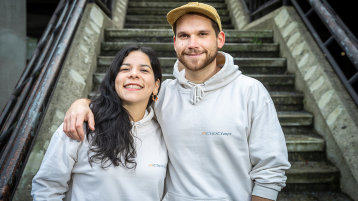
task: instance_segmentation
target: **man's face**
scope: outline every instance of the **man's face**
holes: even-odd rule
[[[214,62],[217,54],[218,48],[220,48],[224,45],[225,37],[223,32],[220,32],[217,37],[211,23],[211,20],[205,17],[199,15],[191,14],[186,14],[177,20],[176,25],[176,35],[174,38],[174,46],[177,56],[179,60],[185,67],[187,69],[191,71],[197,71],[201,70]]]

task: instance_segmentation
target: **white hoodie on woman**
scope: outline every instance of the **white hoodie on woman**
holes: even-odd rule
[[[260,82],[252,78],[242,75],[231,56],[223,52],[218,53],[225,55],[225,63],[221,70],[203,84],[194,84],[185,79],[185,70],[178,72],[178,60],[174,67],[174,75],[177,79],[165,81],[162,85],[158,101],[155,105],[155,111],[162,130],[169,154],[169,176],[167,180],[167,187],[168,193],[163,200],[170,201],[192,201],[196,200],[209,201],[251,201],[251,196],[254,195],[275,200],[279,191],[285,186],[286,177],[284,171],[290,167],[288,160],[284,135],[280,126],[275,108],[268,92]]]
[[[37,201],[42,200],[51,201],[60,200],[85,201],[159,201],[163,196],[163,190],[166,173],[167,160],[167,152],[158,123],[153,119],[154,113],[152,108],[146,113],[143,119],[138,122],[132,122],[133,126],[132,131],[136,137],[135,142],[137,156],[135,159],[137,165],[136,169],[130,169],[120,166],[115,167],[112,165],[104,170],[99,163],[95,163],[89,164],[88,157],[89,144],[86,138],[81,142],[71,139],[65,135],[61,125],[54,134],[43,160],[41,166],[32,183],[32,193],[33,199]]]

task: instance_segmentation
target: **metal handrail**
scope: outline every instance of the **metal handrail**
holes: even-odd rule
[[[325,0],[307,0],[312,8],[306,13],[302,10],[297,0],[283,0],[281,5],[293,5],[312,34],[317,43],[324,53],[327,59],[336,73],[358,107],[358,90],[354,89],[353,85],[358,82],[358,40],[347,27]],[[350,61],[357,71],[348,77],[344,73],[341,66],[337,62],[327,47],[327,46],[335,40],[342,50],[347,56]],[[243,2],[245,10],[250,17],[251,21],[257,18],[255,15],[262,11],[270,5],[277,1],[272,0],[240,0]],[[331,37],[324,41],[321,39],[314,26],[312,25],[307,16],[311,15],[312,13],[316,13],[319,17],[325,26],[331,33]]]
[[[61,0],[46,29],[42,36],[33,56],[21,77],[11,98],[0,117],[1,133],[0,137],[1,141],[0,176],[0,187],[1,191],[0,200],[10,200],[21,174],[24,162],[27,156],[27,152],[39,127],[52,95],[53,90],[59,75],[61,68],[72,38],[73,38],[75,31],[86,4],[86,0]]]
[[[358,90],[353,89],[353,84],[358,81],[358,48],[357,40],[355,37],[338,16],[334,12],[327,2],[323,3],[319,0],[310,0],[308,1],[312,7],[312,12],[316,12],[325,26],[331,33],[331,37],[326,40],[327,41],[322,41],[313,25],[309,21],[296,0],[290,0],[296,9],[306,25],[312,34],[317,43],[324,53],[327,59],[330,63],[332,67],[335,71],[343,84],[351,96],[356,105],[358,106]],[[353,65],[356,68],[357,72],[349,78],[347,78],[342,69],[336,61],[330,52],[327,47],[334,39],[346,54]]]

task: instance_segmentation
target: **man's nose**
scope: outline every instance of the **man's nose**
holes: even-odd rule
[[[189,48],[194,48],[198,47],[198,44],[197,37],[193,36],[191,36],[189,40],[189,46],[188,44]]]

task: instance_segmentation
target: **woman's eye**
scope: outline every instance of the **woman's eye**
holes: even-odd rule
[[[149,70],[143,69],[140,71],[145,72],[149,72]]]
[[[128,71],[130,69],[128,68],[120,68],[120,71]]]

